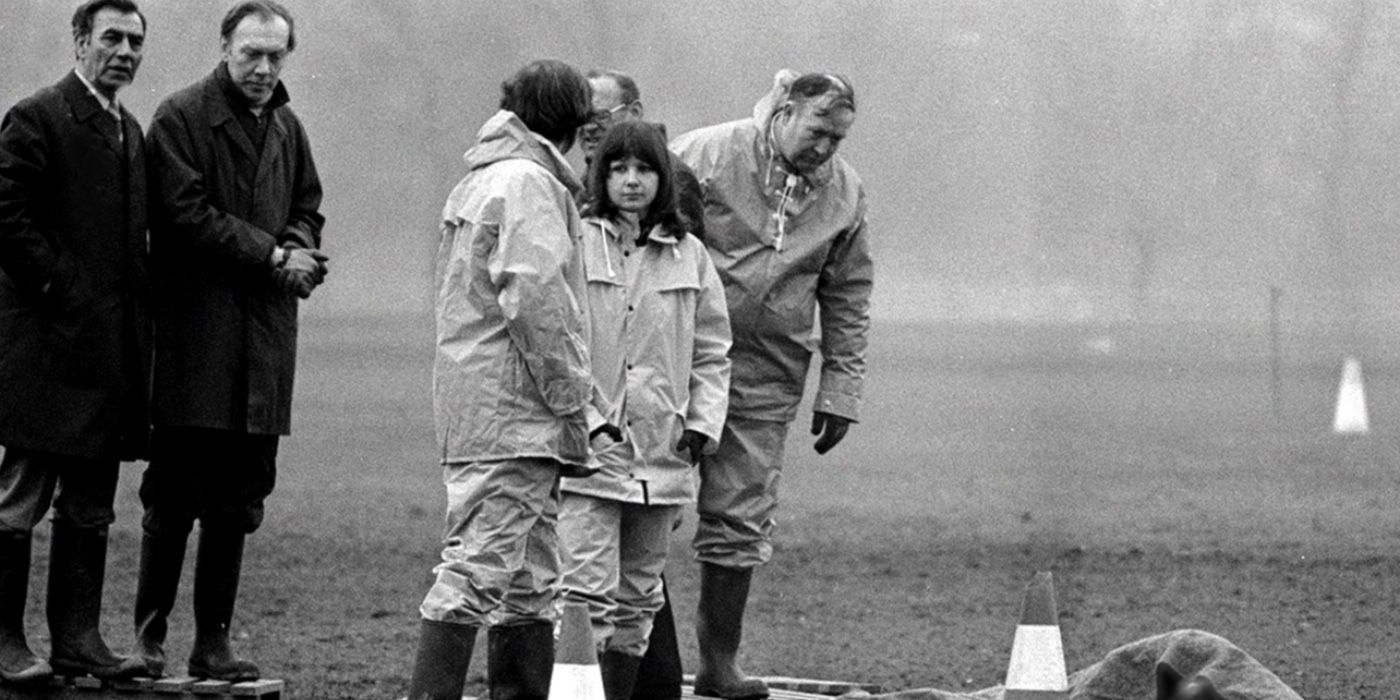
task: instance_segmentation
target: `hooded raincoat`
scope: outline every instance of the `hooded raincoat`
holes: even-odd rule
[[[603,420],[623,428],[624,440],[594,455],[599,472],[590,477],[564,479],[561,491],[644,505],[686,504],[696,500],[696,475],[688,456],[674,449],[685,429],[706,435],[711,451],[718,442],[726,413],[730,366],[728,356],[731,340],[723,287],[703,244],[690,234],[678,239],[659,227],[652,230],[645,245],[636,246],[637,232],[598,217],[585,220],[583,255],[591,333],[590,348],[593,377],[601,396]]]
[[[765,99],[752,118],[708,127],[680,135],[671,147],[695,173],[704,195],[706,243],[725,287],[733,336],[730,416],[773,421],[791,421],[796,414],[810,360],[815,311],[820,310],[822,367],[815,410],[857,420],[865,376],[870,297],[873,281],[864,191],[858,175],[838,154],[812,174],[789,173],[772,145],[769,133],[774,102]]]
[[[437,263],[437,344],[434,373],[434,406],[441,461],[445,464],[541,457],[584,469],[588,460],[588,433],[584,410],[591,398],[585,310],[580,301],[584,286],[577,245],[581,225],[573,194],[581,187],[569,164],[552,144],[529,131],[516,115],[501,110],[480,128],[477,144],[463,156],[470,172],[453,191],[445,204]]]

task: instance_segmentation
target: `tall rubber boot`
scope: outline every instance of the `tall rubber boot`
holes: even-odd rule
[[[600,670],[606,700],[631,700],[638,677],[638,669],[642,662],[643,657],[624,654],[616,651],[605,651],[600,660]]]
[[[424,619],[421,623],[419,642],[407,700],[461,700],[467,673],[478,627]]]
[[[234,682],[256,680],[260,675],[259,668],[252,662],[236,657],[231,647],[230,626],[236,601],[244,547],[245,535],[242,531],[201,526],[197,550],[193,598],[196,633],[187,671],[191,676]]]
[[[34,654],[27,645],[24,628],[24,613],[27,600],[31,555],[31,534],[27,532],[7,532],[0,532],[0,681],[10,684],[25,684],[45,681],[52,676],[52,669],[48,663]]]
[[[143,537],[134,612],[135,633],[138,653],[147,667],[148,674],[157,678],[164,676],[166,664],[166,655],[163,647],[168,629],[168,620],[177,596],[185,553],[188,532],[153,534],[147,531]]]
[[[742,636],[742,623],[752,576],[752,569],[729,568],[708,563],[701,563],[701,590],[697,613],[697,638],[699,646],[700,665],[696,675],[695,692],[699,695],[735,700],[758,700],[768,697],[768,689],[763,681],[747,677],[738,666],[737,656]]]
[[[131,678],[146,673],[146,665],[139,658],[115,655],[102,638],[99,629],[107,547],[107,527],[81,528],[55,521],[52,530],[50,565],[47,595],[47,617],[51,635],[51,665],[55,673],[66,675],[88,675],[109,679]]]
[[[655,616],[646,654],[642,659],[636,677],[635,686],[629,700],[679,700],[682,696],[683,669],[679,651],[677,634],[667,585],[664,577],[662,583],[665,602]]]
[[[488,631],[488,674],[491,700],[547,700],[554,663],[554,625],[547,621],[536,621],[522,624],[490,627]]]

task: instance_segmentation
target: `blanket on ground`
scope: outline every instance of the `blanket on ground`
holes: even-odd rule
[[[1188,680],[1199,674],[1208,677],[1224,697],[1230,700],[1302,700],[1300,696],[1249,654],[1222,637],[1199,630],[1178,630],[1129,643],[1109,652],[1104,659],[1071,675],[1069,679],[1069,700],[1155,700],[1156,686],[1155,669],[1158,661],[1167,661]],[[841,697],[886,700],[1001,700],[1004,690],[1001,685],[967,693],[925,689],[916,689],[873,696],[866,694],[848,694]]]

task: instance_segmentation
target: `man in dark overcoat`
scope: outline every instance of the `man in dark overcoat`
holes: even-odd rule
[[[0,464],[0,682],[38,682],[58,672],[124,678],[145,669],[139,659],[114,655],[99,634],[108,527],[114,520],[113,504],[120,460],[144,458],[147,449],[149,353],[145,151],[139,123],[117,102],[117,91],[132,81],[141,61],[146,22],[133,2],[97,0],[80,5],[72,20],[76,68],[56,83],[15,104],[0,123],[0,443],[5,449]],[[31,653],[24,636],[24,616],[31,556],[31,532],[52,505],[54,510],[46,607],[51,639],[51,658],[47,663]]]
[[[265,498],[273,491],[279,435],[289,435],[299,302],[323,279],[325,256],[320,255],[322,191],[303,126],[288,104],[288,94],[278,75],[295,46],[294,20],[281,4],[261,0],[235,4],[221,23],[222,60],[209,76],[167,98],[157,109],[149,135],[151,185],[157,189],[152,218],[153,276],[157,289],[152,458],[141,485],[144,533],[135,614],[138,647],[153,675],[164,673],[167,620],[176,597],[187,537],[195,520],[201,521],[193,595],[196,634],[188,665],[189,675],[222,680],[246,680],[259,677],[257,665],[235,656],[228,640],[246,536],[262,524]]]

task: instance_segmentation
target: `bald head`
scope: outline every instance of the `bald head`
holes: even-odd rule
[[[619,71],[595,69],[587,74],[592,91],[592,117],[582,132],[581,146],[586,161],[591,162],[599,144],[613,124],[642,119],[644,112],[637,83],[628,75]]]

